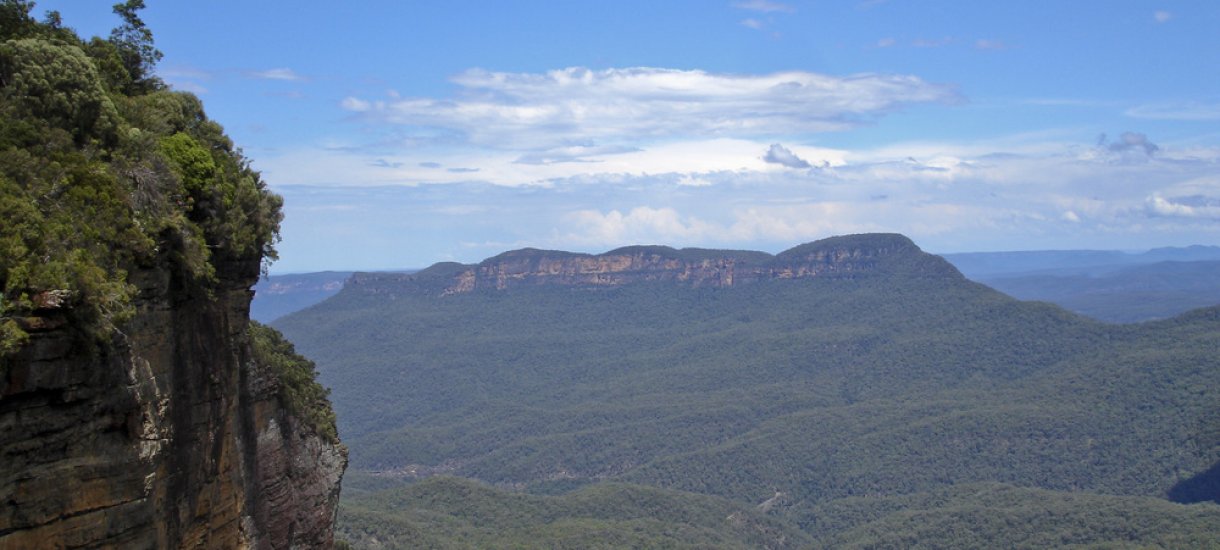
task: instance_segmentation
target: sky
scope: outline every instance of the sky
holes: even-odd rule
[[[1220,243],[1220,32],[1220,3],[1211,0],[941,1],[886,0],[522,1],[148,1],[143,16],[164,56],[156,71],[172,88],[197,94],[286,204],[279,258],[271,273],[419,268],[441,261],[474,262],[524,246],[596,253],[631,244],[780,251],[821,237],[866,232],[903,232],[930,253],[1057,249],[1138,249]],[[98,0],[41,0],[34,13],[54,9],[81,35],[107,35],[118,19]]]

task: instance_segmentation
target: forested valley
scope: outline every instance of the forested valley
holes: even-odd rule
[[[863,235],[818,241],[778,255],[651,248],[629,252],[695,263],[722,255],[745,265],[775,266],[802,257],[845,257],[841,250],[887,250],[884,259],[810,277],[770,279],[719,287],[650,279],[615,285],[527,283],[453,293],[451,283],[466,269],[493,274],[495,266],[527,261],[543,266],[564,254],[522,250],[474,266],[440,265],[416,274],[357,274],[336,297],[274,323],[319,365],[321,379],[332,388],[340,429],[352,453],[338,529],[356,547],[468,546],[919,547],[1118,545],[1178,547],[1216,545],[1220,511],[1215,465],[1220,461],[1220,308],[1203,308],[1165,321],[1122,325],[1101,323],[1048,304],[1022,302],[966,279],[948,263],[892,236]]]

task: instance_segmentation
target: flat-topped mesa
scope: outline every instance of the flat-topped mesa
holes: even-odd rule
[[[552,284],[586,286],[614,286],[643,281],[673,281],[689,283],[694,286],[731,286],[738,264],[748,264],[749,253],[736,253],[732,251],[707,251],[695,249],[678,250],[662,246],[631,246],[596,255],[527,249],[509,252],[489,259],[459,274],[456,284],[446,289],[447,293],[465,292],[479,288],[505,289],[511,286]]]
[[[356,274],[347,285],[366,293],[394,295],[408,289],[433,295],[450,295],[482,290],[502,290],[518,286],[552,285],[594,287],[611,287],[640,282],[674,282],[697,287],[727,287],[763,280],[817,277],[860,278],[879,276],[962,279],[959,272],[940,257],[925,253],[908,238],[897,234],[865,234],[833,237],[801,245],[775,255],[753,251],[700,249],[695,248],[679,249],[663,246],[628,246],[597,255],[528,248],[506,252],[474,265],[440,263],[415,274]]]

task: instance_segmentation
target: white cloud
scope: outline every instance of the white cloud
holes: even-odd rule
[[[582,210],[571,213],[566,219],[575,230],[560,239],[566,243],[582,245],[608,245],[675,242],[698,240],[708,237],[717,228],[707,223],[692,217],[683,218],[674,208],[654,208],[641,205],[624,214],[618,210],[612,210],[603,214],[596,210]]]
[[[365,112],[370,110],[373,105],[367,101],[352,97],[347,97],[341,101],[340,106],[345,110],[356,112]]]
[[[592,209],[573,212],[561,219],[565,229],[544,244],[549,247],[609,248],[633,244],[659,243],[674,246],[760,246],[757,243],[779,243],[788,246],[838,234],[897,231],[921,238],[983,228],[994,229],[1006,219],[1022,218],[1031,219],[1038,216],[1022,216],[1015,211],[949,203],[899,204],[871,201],[810,200],[789,204],[752,204],[736,209],[725,219],[717,221],[683,213],[674,207],[637,206],[625,212],[617,209],[606,211]]]
[[[1169,102],[1144,105],[1131,108],[1125,111],[1124,115],[1135,118],[1159,120],[1174,120],[1197,121],[1220,120],[1220,104],[1216,103],[1190,102]]]
[[[1111,152],[1119,153],[1125,155],[1132,153],[1143,153],[1144,156],[1153,156],[1160,148],[1158,145],[1150,141],[1145,134],[1127,131],[1122,133],[1117,141],[1109,142],[1104,134],[1099,139],[1099,145],[1104,147]]]
[[[357,241],[379,250],[398,246],[383,235],[436,234],[438,227],[453,238],[411,244],[420,259],[394,260],[380,267],[424,266],[443,258],[476,261],[507,249],[527,246],[597,252],[628,244],[760,249],[776,252],[799,243],[837,234],[881,231],[907,233],[924,249],[941,252],[993,249],[1140,247],[1220,242],[1220,147],[1181,150],[1168,144],[1139,164],[1114,161],[1119,154],[1093,142],[1054,141],[1041,134],[965,143],[910,142],[869,150],[842,151],[797,145],[785,146],[793,155],[821,168],[792,170],[762,161],[768,141],[721,139],[673,143],[576,162],[536,165],[517,164],[512,152],[473,155],[435,150],[376,157],[346,148],[317,149],[279,157],[260,157],[255,164],[279,192],[290,194],[286,243],[338,238],[335,231],[350,232],[332,245],[342,251]],[[357,209],[308,208],[333,204],[356,205]],[[481,169],[472,173],[450,173],[452,167]],[[291,187],[290,183],[310,183],[321,187]],[[385,234],[363,229],[371,223]],[[1131,145],[1144,156],[1142,144]]]
[[[764,162],[781,165],[788,168],[803,169],[807,169],[811,167],[810,163],[799,157],[781,144],[775,143],[770,146],[763,158]]]
[[[304,77],[298,74],[290,68],[275,68],[267,70],[250,72],[249,75],[254,78],[273,80],[295,81],[304,80]]]
[[[878,48],[886,48],[894,46],[897,42],[895,38],[889,37],[885,37],[877,41],[875,45]]]
[[[708,180],[692,174],[681,174],[676,182],[678,186],[699,187],[709,186],[713,183]]]
[[[821,132],[850,129],[908,104],[957,102],[960,98],[951,87],[929,83],[915,76],[871,74],[835,76],[799,71],[754,75],[717,74],[698,70],[639,68],[597,70],[570,68],[542,73],[509,73],[469,70],[452,79],[462,90],[455,99],[415,98],[372,102],[351,96],[342,101],[343,107],[376,120],[418,128],[439,128],[460,134],[473,143],[489,147],[525,149],[549,148],[575,143],[633,142],[687,137],[734,137]]]
[[[1205,219],[1210,220],[1220,220],[1220,198],[1214,198],[1197,195],[1193,196],[1167,198],[1155,194],[1147,198],[1147,206],[1150,213],[1156,216]]]
[[[1158,23],[1165,23],[1173,18],[1173,14],[1169,12],[1165,11],[1156,11],[1153,15],[1154,20]]]
[[[764,28],[764,24],[760,21],[756,19],[750,18],[740,20],[740,24],[746,27],[756,30],[761,30]]]
[[[778,12],[791,13],[797,11],[793,6],[768,0],[744,0],[742,1],[734,2],[733,6],[737,8],[766,13]]]

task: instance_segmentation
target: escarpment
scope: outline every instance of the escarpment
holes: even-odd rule
[[[6,497],[0,522],[0,548],[114,547],[119,548],[243,548],[329,547],[340,480],[346,461],[346,451],[285,408],[277,394],[281,382],[270,368],[255,361],[247,333],[250,287],[258,277],[258,257],[222,264],[212,295],[189,292],[171,269],[153,268],[133,272],[129,278],[138,288],[134,317],[117,332],[109,345],[93,347],[81,341],[65,310],[49,306],[22,320],[31,335],[25,347],[5,360],[0,401],[0,482]]]
[[[33,2],[4,4],[5,36],[0,36],[0,497],[0,549],[77,548],[329,548],[346,452],[338,443],[326,394],[313,380],[312,365],[284,346],[259,354],[249,317],[249,301],[264,258],[274,257],[281,203],[193,95],[170,90],[152,74],[151,43],[81,39],[55,22],[39,23],[30,16]]]
[[[834,237],[801,245],[775,255],[751,251],[696,249],[677,249],[661,246],[637,246],[621,248],[597,255],[527,249],[506,252],[474,265],[448,263],[438,264],[416,274],[358,274],[349,281],[349,287],[359,292],[392,294],[410,289],[444,296],[483,290],[502,290],[518,286],[557,285],[580,287],[612,287],[641,282],[670,281],[697,287],[729,287],[765,280],[821,277],[857,279],[894,273],[909,277],[963,278],[957,270],[941,258],[923,252],[905,236],[894,234],[865,234]]]

